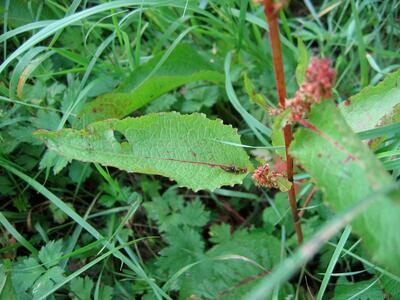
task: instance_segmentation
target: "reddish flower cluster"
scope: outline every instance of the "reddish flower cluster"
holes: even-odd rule
[[[252,177],[255,181],[258,186],[262,186],[268,188],[274,188],[279,189],[279,187],[277,179],[278,177],[282,177],[285,175],[281,173],[271,170],[270,166],[267,164],[263,165],[265,166],[261,166],[256,169],[253,174]]]
[[[332,87],[334,83],[336,75],[335,70],[331,68],[331,61],[328,59],[313,58],[306,71],[304,81],[296,93],[294,98],[288,100],[286,106],[291,108],[292,112],[289,118],[289,122],[297,121],[304,118],[309,111],[313,103],[320,103],[321,98],[328,98],[332,97]]]

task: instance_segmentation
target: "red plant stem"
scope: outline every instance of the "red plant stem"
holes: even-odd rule
[[[267,270],[260,273],[259,274],[253,275],[242,280],[233,287],[238,288],[239,288],[244,285],[247,284],[252,281],[263,277],[270,274],[272,272]],[[230,289],[224,291],[219,294],[220,297],[218,299],[222,298],[225,295],[232,291]]]
[[[278,17],[276,9],[273,4],[273,0],[264,0],[264,12],[266,16],[269,28],[269,33],[272,51],[273,61],[280,108],[285,109],[286,92],[281,47],[279,34]],[[293,159],[289,153],[288,149],[292,140],[292,131],[291,127],[288,123],[283,129],[285,142],[285,147],[287,167],[287,173],[288,179],[292,184],[290,189],[288,192],[288,198],[291,208],[292,217],[294,222],[299,245],[303,242],[303,238],[300,220],[297,209],[296,196],[293,180]]]
[[[316,187],[313,187],[309,194],[308,194],[302,207],[301,210],[298,215],[299,215],[299,218],[302,218],[305,212],[305,210],[309,203],[311,202],[312,198],[316,191],[317,190]]]
[[[227,201],[220,199],[218,200],[221,202],[222,202],[224,208],[230,213],[231,213],[235,220],[241,224],[245,223],[246,221],[235,209],[231,207]]]

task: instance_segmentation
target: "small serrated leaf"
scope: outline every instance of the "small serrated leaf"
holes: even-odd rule
[[[63,273],[63,269],[62,269],[58,266],[54,266],[49,269],[36,281],[35,282],[31,289],[32,293],[33,299],[38,299],[42,296],[55,285],[55,283],[61,282],[64,278]]]
[[[63,252],[63,244],[62,240],[57,240],[59,241],[51,241],[41,248],[39,252],[38,256],[41,262],[48,268],[49,268],[59,263],[58,259],[62,256]]]
[[[94,286],[94,284],[91,278],[87,276],[84,277],[86,278],[77,277],[72,280],[71,281],[70,285],[70,289],[74,296],[76,296],[72,299],[77,300],[91,300],[91,293]]]
[[[178,196],[174,190],[170,190],[165,192],[162,197],[156,197],[151,201],[143,203],[149,217],[157,222],[159,231],[163,232],[167,232],[170,228],[183,225],[196,228],[201,227],[207,224],[210,216],[210,212],[206,210],[202,202],[198,198],[191,202],[185,202],[183,197],[179,195]]]
[[[59,263],[59,259],[62,255],[62,246],[63,248],[62,240],[54,242],[53,240],[41,248],[38,255],[39,259],[35,257],[30,257],[23,260],[13,268],[12,279],[14,287],[21,299],[38,299],[45,294],[48,290],[52,288],[58,283],[64,280],[64,271],[61,267],[57,265]]]
[[[245,282],[247,278],[257,279],[257,275],[274,267],[280,259],[280,246],[279,242],[276,238],[261,230],[237,230],[229,240],[217,244],[205,253],[205,257],[210,259],[193,267],[190,271],[190,276],[184,276],[179,293],[179,299],[188,299],[193,293],[203,299],[243,299],[244,294],[247,292],[254,281]]]
[[[221,224],[214,224],[211,226],[209,231],[210,241],[216,244],[218,244],[229,241],[231,238],[231,227],[229,224],[223,223]]]
[[[37,259],[31,257],[26,259],[25,259],[14,268],[12,276],[13,280],[13,284],[16,289],[21,292],[25,291],[30,288],[39,277],[46,271],[44,267],[40,265]]]
[[[53,174],[56,175],[68,164],[68,160],[63,157],[60,156],[56,153],[52,151],[46,151],[40,162],[39,167],[41,169],[49,169],[53,168]]]

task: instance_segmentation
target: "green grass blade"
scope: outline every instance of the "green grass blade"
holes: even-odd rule
[[[20,105],[37,109],[59,112],[63,112],[61,110],[53,108],[53,107],[42,106],[34,104],[32,104],[17,100],[8,98],[6,97],[0,96],[0,101],[17,104]]]
[[[366,48],[363,35],[362,30],[361,24],[359,16],[359,10],[357,7],[355,0],[351,0],[352,14],[354,18],[355,24],[356,38],[360,63],[361,73],[361,87],[365,87],[367,86],[369,81],[368,77],[369,77],[368,63],[366,55]]]
[[[246,21],[259,27],[267,31],[269,31],[269,29],[266,20],[255,15],[247,12],[246,15]],[[298,51],[295,45],[292,44],[287,38],[282,35],[280,35],[280,37],[282,44],[292,51],[296,56],[298,55]],[[230,12],[231,12],[233,16],[238,17],[240,16],[240,10],[231,7]]]
[[[140,206],[141,202],[140,200],[137,201],[135,201],[130,207],[128,211],[124,217],[121,221],[117,228],[114,232],[109,238],[106,242],[106,243],[103,247],[99,252],[99,253],[103,251],[107,244],[112,244],[113,239],[117,236],[126,224],[132,217]]]
[[[360,138],[364,140],[369,139],[373,139],[385,135],[392,136],[400,133],[400,123],[395,123],[388,125],[379,127],[357,133]]]
[[[346,300],[352,300],[359,299],[358,296],[362,295],[364,293],[373,286],[380,280],[380,277],[379,277],[375,280],[368,286],[364,289],[353,295],[349,298]]]
[[[104,238],[97,230],[80,216],[72,209],[60,199],[41,184],[35,180],[26,175],[15,168],[6,160],[0,158],[0,164],[1,166],[25,181],[32,187],[48,199],[77,223],[81,226],[87,231],[95,238],[98,240],[103,240]],[[124,263],[142,278],[146,281],[153,290],[158,299],[162,299],[162,295],[167,298],[170,296],[167,295],[155,284],[153,279],[149,278],[145,272],[137,261],[133,261],[129,259],[123,254],[119,251],[112,252],[115,257],[119,259]],[[113,249],[113,246],[107,245],[107,249]]]
[[[244,108],[240,103],[234,91],[232,84],[230,73],[231,64],[232,56],[232,52],[229,52],[225,59],[225,86],[226,92],[231,103],[243,118],[248,125],[252,130],[259,140],[265,145],[270,146],[266,139],[263,137],[261,133],[265,134],[267,137],[271,136],[271,129],[262,124],[261,122],[256,119],[244,109]]]
[[[314,19],[322,29],[323,31],[323,24],[322,24],[318,15],[314,7],[314,6],[310,0],[304,0],[304,2],[306,6],[310,12],[312,16]]]
[[[4,3],[4,7],[3,24],[3,30],[4,34],[6,34],[8,29],[8,13],[10,4],[10,0],[6,0]],[[7,56],[7,41],[5,40],[1,42],[3,42],[3,60],[5,60]]]
[[[7,31],[0,35],[0,42],[4,42],[13,37],[14,37],[19,34],[29,31],[45,27],[56,21],[53,20],[48,20],[44,21],[40,21],[27,24],[23,25],[11,30]]]
[[[354,258],[359,261],[366,266],[371,268],[392,279],[399,282],[400,284],[400,277],[386,270],[367,260],[347,249],[345,249],[343,248],[342,250],[345,254],[350,256]],[[339,245],[329,242],[328,245],[329,245],[336,248]]]
[[[315,234],[313,238],[302,246],[290,257],[284,260],[281,264],[276,267],[274,271],[265,278],[250,291],[244,299],[247,300],[262,300],[272,293],[275,288],[290,279],[301,266],[311,259],[327,241],[331,238],[341,229],[366,209],[373,203],[382,198],[381,196],[390,192],[396,189],[398,185],[392,185],[370,194],[370,195],[345,212],[339,215],[329,222],[320,230]]]
[[[240,2],[240,12],[239,16],[238,33],[238,38],[237,51],[240,51],[241,47],[242,47],[243,35],[245,28],[245,24],[246,18],[245,20],[246,14],[246,12],[248,4],[248,0],[243,0],[241,1]]]
[[[0,66],[0,73],[2,73],[7,66],[15,59],[20,55],[29,49],[47,38],[61,29],[62,29],[88,17],[99,13],[113,9],[124,7],[137,6],[135,5],[143,4],[143,0],[121,0],[117,1],[114,1],[98,5],[90,8],[71,15],[59,20],[58,20],[47,26],[34,35],[12,53]],[[153,5],[164,6],[173,5],[175,1],[165,1],[159,0],[157,1],[146,1],[146,5],[153,6]]]
[[[80,235],[82,231],[82,226],[81,226],[78,224],[77,224],[75,229],[67,246],[66,247],[66,253],[68,253],[73,251],[78,241]],[[84,220],[88,220],[87,219],[96,202],[98,198],[98,196],[95,197],[95,198],[89,206],[85,213],[84,217]],[[64,270],[67,265],[69,259],[65,259],[61,264],[61,266]]]
[[[129,246],[138,242],[146,238],[141,238],[136,240],[130,241],[130,242],[120,246],[116,247],[100,256],[95,259],[78,270],[68,276],[62,281],[59,283],[55,285],[48,291],[43,294],[38,300],[42,300],[51,295],[60,288],[78,276],[109,256],[117,253],[117,252],[125,247]]]
[[[350,235],[351,231],[351,226],[349,225],[348,224],[342,234],[337,247],[336,248],[332,256],[326,271],[317,296],[316,300],[322,300],[330,279],[334,268],[344,247],[347,240]]]
[[[0,222],[9,233],[23,246],[27,249],[33,254],[36,255],[38,252],[34,246],[20,234],[6,218],[3,214],[3,213],[0,212]]]

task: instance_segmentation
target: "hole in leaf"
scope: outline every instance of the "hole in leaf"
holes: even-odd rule
[[[128,141],[123,133],[120,131],[115,130],[114,132],[114,136],[115,140],[119,143],[128,143]]]

